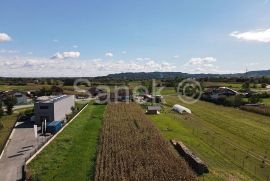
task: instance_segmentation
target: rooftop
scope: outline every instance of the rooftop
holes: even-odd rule
[[[38,97],[37,99],[37,103],[51,103],[56,102],[65,98],[69,97],[69,95],[63,95],[59,96],[46,96]]]
[[[161,110],[161,107],[159,106],[149,106],[148,105],[147,110]]]

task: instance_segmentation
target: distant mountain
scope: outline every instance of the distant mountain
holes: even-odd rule
[[[251,77],[256,77],[269,76],[270,78],[270,70],[261,70],[259,71],[250,71],[246,73],[225,74],[191,74],[180,72],[137,72],[131,73],[133,72],[126,73],[110,74],[107,76],[105,76],[106,78],[111,79],[131,79],[135,80],[146,79],[157,79],[181,77],[188,78],[186,77],[196,78],[215,77],[242,77],[246,76]]]
[[[266,76],[270,76],[270,70],[262,70],[260,71],[253,71],[247,72],[247,75],[250,77],[257,77]]]
[[[134,73],[124,73],[114,74],[110,74],[107,76],[105,77],[116,79],[158,79],[167,78],[184,77],[188,77],[189,75],[190,74],[179,72],[138,72]]]

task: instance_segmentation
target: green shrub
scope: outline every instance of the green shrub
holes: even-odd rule
[[[253,95],[252,96],[248,98],[249,103],[255,104],[256,103],[262,102],[262,100],[259,95],[255,94]]]
[[[0,130],[4,127],[2,121],[0,121]]]

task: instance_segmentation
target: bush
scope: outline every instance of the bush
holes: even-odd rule
[[[0,102],[0,118],[4,115],[4,111],[2,107],[2,104]]]
[[[206,100],[205,101],[214,103],[220,105],[228,106],[233,107],[238,107],[244,104],[244,101],[242,99],[242,95],[228,96],[223,95],[225,96],[220,96],[219,98],[215,100],[215,99],[206,98],[202,98],[202,100]]]
[[[258,105],[260,106],[241,106],[240,109],[247,111],[256,113],[268,116],[270,116],[270,106],[262,105]]]
[[[267,84],[263,83],[261,84],[261,88],[266,88]]]
[[[249,103],[253,104],[257,103],[262,102],[262,101],[261,97],[257,94],[256,94],[252,95],[252,96],[248,98]]]
[[[3,101],[6,107],[7,111],[8,114],[11,115],[13,111],[13,108],[14,106],[17,102],[16,98],[13,96],[7,96]]]
[[[0,121],[0,130],[4,127],[2,121]]]

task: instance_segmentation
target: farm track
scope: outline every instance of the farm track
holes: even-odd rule
[[[191,181],[197,179],[193,171],[190,170],[185,161],[176,154],[170,144],[163,139],[159,132],[146,117],[139,105],[132,103],[128,104],[122,103],[116,104],[108,104],[103,123],[102,132],[100,136],[100,145],[97,158],[95,181],[104,181],[135,180],[139,181],[152,180],[158,181],[163,180],[179,181],[183,180]]]

